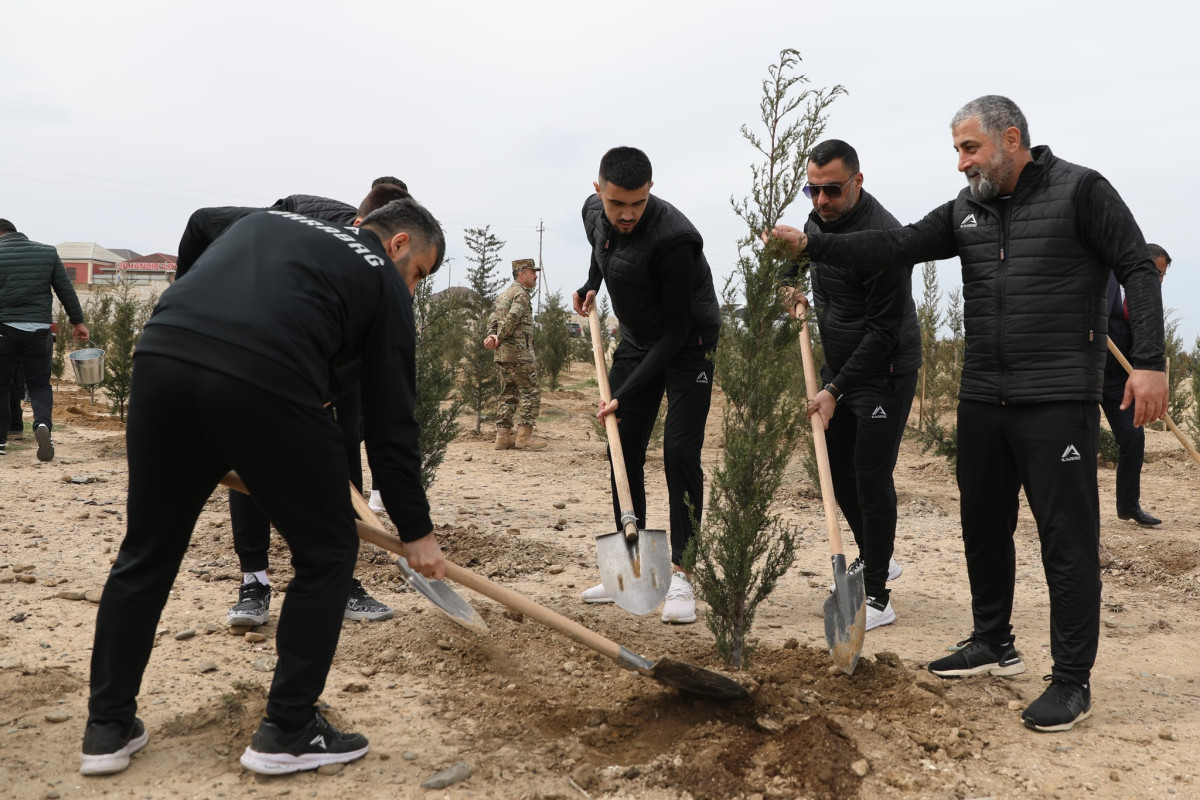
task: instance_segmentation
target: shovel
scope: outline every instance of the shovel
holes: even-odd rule
[[[866,621],[864,571],[860,570],[851,575],[847,575],[843,546],[838,524],[823,423],[819,414],[813,414],[810,418],[814,441],[825,518],[830,547],[834,582],[833,591],[824,603],[824,620],[827,643],[835,665],[848,675],[852,675],[859,659],[864,639]],[[801,326],[800,339],[807,396],[811,402],[818,391],[816,375],[807,318]]]
[[[616,489],[621,511],[621,530],[596,536],[598,563],[602,584],[619,607],[642,616],[652,611],[663,602],[671,581],[670,543],[665,530],[638,530],[615,414],[607,414],[604,419]],[[588,314],[598,383],[602,399],[607,403],[611,396],[603,349],[599,318],[594,303]]]
[[[719,699],[749,699],[749,694],[743,686],[720,673],[668,658],[652,661],[561,615],[505,587],[501,586],[450,561],[445,559],[446,577],[538,622],[607,657],[625,667],[686,693]],[[358,493],[353,491],[352,496],[356,512],[364,519],[358,523],[359,538],[395,553],[402,552],[402,544],[398,538],[384,530],[377,517]]]
[[[402,546],[397,545],[399,549],[387,548],[398,555],[396,563],[407,583],[445,613],[456,622],[465,627],[476,630],[487,630],[487,625],[480,615],[464,600],[442,581],[428,579],[411,568],[402,554]],[[240,492],[250,494],[236,472],[231,471],[221,480],[221,484]],[[359,499],[366,508],[366,503],[351,483],[351,497]]]
[[[1163,419],[1167,426],[1171,430],[1194,461],[1200,464],[1200,455],[1183,434],[1169,415],[1164,412]],[[1120,363],[1127,373],[1131,373],[1133,368],[1131,364],[1121,352],[1117,345],[1110,338],[1107,343],[1108,349],[1115,359]]]

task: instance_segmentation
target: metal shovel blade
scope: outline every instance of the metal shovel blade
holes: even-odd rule
[[[845,554],[838,553],[831,556],[833,568],[834,590],[824,603],[824,620],[826,637],[832,659],[839,668],[848,675],[852,674],[858,662],[865,634],[865,623],[866,619],[864,574],[863,569],[847,576]]]
[[[630,539],[621,531],[596,536],[598,566],[602,584],[618,606],[634,614],[642,615],[652,612],[662,603],[670,586],[671,576],[670,545],[666,530],[639,530],[635,538]]]
[[[413,570],[403,556],[397,556],[396,563],[406,582],[456,622],[465,627],[480,631],[487,630],[488,626],[476,610],[441,580],[431,580]]]
[[[673,687],[685,693],[718,699],[736,700],[750,698],[747,689],[725,675],[701,667],[667,658],[661,658],[647,671],[642,672],[660,682]]]

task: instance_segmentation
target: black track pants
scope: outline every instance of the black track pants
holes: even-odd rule
[[[90,721],[129,723],[137,710],[136,700],[160,615],[169,621],[176,612],[166,605],[199,514],[220,478],[231,468],[238,473],[291,548],[295,576],[283,601],[276,637],[278,661],[268,697],[267,718],[288,728],[305,725],[323,688],[338,640],[358,547],[340,430],[318,403],[303,407],[234,379],[170,358],[140,354],[135,360],[127,427],[129,478],[126,533],[100,602],[91,665]]]
[[[1044,572],[1049,589],[1051,645],[1055,673],[1086,682],[1095,660],[1099,634],[1101,583],[1099,565],[1099,507],[1096,460],[1098,441],[1099,407],[1093,402],[1054,402],[1005,406],[961,400],[958,411],[958,482],[961,499],[962,532],[971,587],[975,636],[996,646],[1012,639],[1011,617],[1015,587],[1015,535],[1019,490],[1023,487],[1038,528]]]
[[[683,348],[659,376],[636,394],[621,397],[617,413],[619,420],[618,430],[629,480],[633,507],[640,528],[646,528],[645,459],[651,435],[665,390],[668,406],[664,429],[664,467],[668,491],[670,534],[673,563],[680,564],[685,550],[693,535],[693,527],[687,503],[691,503],[698,519],[703,509],[703,475],[701,460],[705,426],[711,401],[713,363],[702,348]],[[615,394],[644,357],[645,352],[621,343],[616,351],[609,375],[610,387]],[[610,473],[616,529],[620,530],[621,510],[614,479]]]
[[[900,444],[913,400],[917,373],[907,375],[878,377],[865,380],[845,395],[837,405],[825,435],[829,454],[831,477],[837,502],[846,518],[866,567],[864,578],[867,595],[886,603],[890,596],[886,587],[888,568],[893,552],[897,521],[897,500],[893,477]]]
[[[242,573],[266,571],[269,565],[269,551],[270,521],[254,499],[240,492],[229,490],[229,503],[234,546]],[[361,396],[359,389],[355,389],[338,400],[336,407],[336,415],[346,453],[350,480],[361,493],[362,487],[361,445],[362,437]]]
[[[1120,407],[1124,391],[1124,381],[1116,385],[1105,384],[1102,407],[1118,446],[1119,452],[1116,474],[1116,508],[1119,513],[1128,513],[1140,507],[1140,479],[1145,450],[1145,428],[1133,426],[1135,404],[1122,411]]]

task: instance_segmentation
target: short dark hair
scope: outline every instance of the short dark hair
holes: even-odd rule
[[[6,219],[0,219],[0,235],[17,232],[17,228],[11,222]]]
[[[994,140],[998,140],[1009,127],[1016,127],[1020,134],[1020,143],[1023,149],[1031,150],[1031,142],[1027,121],[1023,113],[1015,103],[1007,97],[996,95],[985,95],[971,101],[956,112],[951,122],[951,129],[955,128],[970,118],[978,118],[983,131]]]
[[[432,246],[436,251],[436,259],[430,274],[435,273],[441,266],[445,253],[446,244],[443,230],[440,224],[428,210],[411,197],[405,197],[390,202],[368,214],[362,221],[362,226],[377,228],[387,236],[392,236],[401,232],[405,232],[418,242],[417,250]]]
[[[405,182],[393,176],[381,176],[374,180],[371,185],[373,187],[380,185],[389,184],[398,186],[407,191],[407,186]]]
[[[809,156],[809,162],[819,167],[823,167],[835,159],[840,159],[852,177],[859,172],[859,160],[855,149],[846,142],[836,139],[829,139],[821,142],[812,149]]]
[[[1163,247],[1154,243],[1147,243],[1147,247],[1150,253],[1152,259],[1164,258],[1167,266],[1171,265],[1172,261],[1171,257]]]
[[[621,146],[610,149],[603,157],[600,164],[599,177],[601,183],[612,183],[624,189],[631,190],[639,189],[652,181],[652,169],[651,162],[643,151],[632,147]]]
[[[411,196],[407,190],[396,184],[386,183],[379,183],[374,185],[358,207],[357,214],[358,218],[364,219],[372,212],[395,200],[407,198]]]

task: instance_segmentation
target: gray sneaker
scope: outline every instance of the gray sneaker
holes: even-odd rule
[[[38,445],[37,454],[38,461],[47,462],[53,460],[55,452],[50,429],[44,423],[37,426],[34,431],[36,440]]]
[[[393,610],[388,606],[376,600],[367,593],[359,580],[355,577],[346,605],[343,618],[356,621],[361,620],[376,621],[390,619],[394,616]]]

